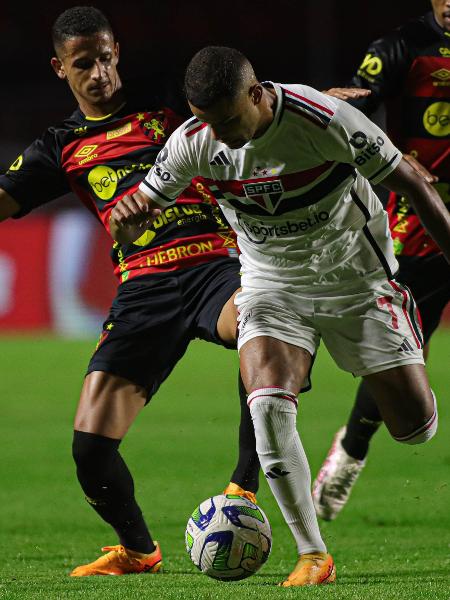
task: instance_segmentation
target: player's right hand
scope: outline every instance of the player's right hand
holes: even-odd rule
[[[138,190],[132,194],[123,196],[115,205],[111,212],[110,218],[119,226],[130,225],[138,225],[149,224],[161,213],[161,209],[147,196]]]
[[[337,88],[331,88],[322,92],[326,94],[337,98],[345,101],[369,96],[371,94],[371,90],[363,88]]]

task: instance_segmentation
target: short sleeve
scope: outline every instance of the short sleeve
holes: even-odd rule
[[[21,217],[38,207],[69,192],[70,187],[64,173],[59,166],[55,144],[51,132],[47,131],[42,137],[36,140],[18,157],[4,174],[0,176],[0,188],[4,189],[21,207],[15,218]]]
[[[328,127],[312,142],[326,159],[351,164],[372,184],[376,184],[383,180],[388,174],[392,172],[401,160],[402,154],[394,145],[385,133],[362,113],[344,101],[337,100],[335,112]]]
[[[174,203],[179,195],[188,187],[192,180],[198,173],[191,157],[192,152],[184,139],[185,137],[183,131],[186,124],[183,124],[171,135],[163,149],[159,153],[154,164],[138,188],[158,204],[164,207]]]

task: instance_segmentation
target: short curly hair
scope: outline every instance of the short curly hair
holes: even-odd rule
[[[92,6],[76,6],[68,9],[59,15],[52,27],[52,39],[55,50],[63,45],[68,39],[79,36],[89,36],[101,32],[110,32],[113,36],[113,31],[110,23],[104,14],[98,9]]]
[[[233,48],[221,46],[208,46],[197,52],[191,60],[186,70],[184,84],[185,93],[188,100],[192,105],[201,109],[205,109],[216,103],[220,99],[225,97],[231,100],[236,97],[241,88],[244,70],[251,66],[247,58],[239,51]]]

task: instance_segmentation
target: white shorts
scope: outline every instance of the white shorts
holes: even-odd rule
[[[422,349],[423,343],[421,328],[415,303],[409,290],[394,280],[382,280],[361,291],[346,293],[333,291],[343,295],[313,296],[303,296],[297,292],[282,290],[269,290],[265,291],[245,289],[237,295],[235,300],[239,313],[239,326],[238,349],[255,337],[268,336],[305,349],[314,357],[322,337],[329,352],[339,367],[357,376],[361,376],[408,364],[424,364]]]

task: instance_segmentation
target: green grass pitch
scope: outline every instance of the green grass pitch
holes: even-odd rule
[[[188,516],[200,501],[223,490],[236,459],[238,404],[236,389],[237,353],[197,341],[132,428],[121,449],[135,477],[137,496],[155,538],[160,541],[164,556],[164,574],[73,579],[66,575],[75,565],[95,559],[101,546],[117,543],[115,536],[84,501],[76,480],[71,457],[72,421],[86,363],[95,342],[29,338],[1,338],[0,343],[1,366],[0,456],[0,599],[178,599],[259,599],[274,598],[406,600],[448,600],[450,596],[450,487],[450,413],[449,384],[450,330],[439,332],[433,340],[429,366],[430,377],[440,404],[440,431],[427,446],[397,445],[383,429],[373,441],[369,462],[356,487],[349,504],[336,521],[320,525],[337,565],[338,584],[321,588],[281,589],[275,585],[288,574],[296,559],[294,544],[263,477],[258,498],[272,523],[274,551],[260,573],[243,582],[218,583],[200,574],[191,563],[184,549],[184,529]],[[313,390],[301,398],[298,423],[313,475],[317,472],[336,429],[345,421],[357,382],[336,368],[322,348],[313,373]]]

